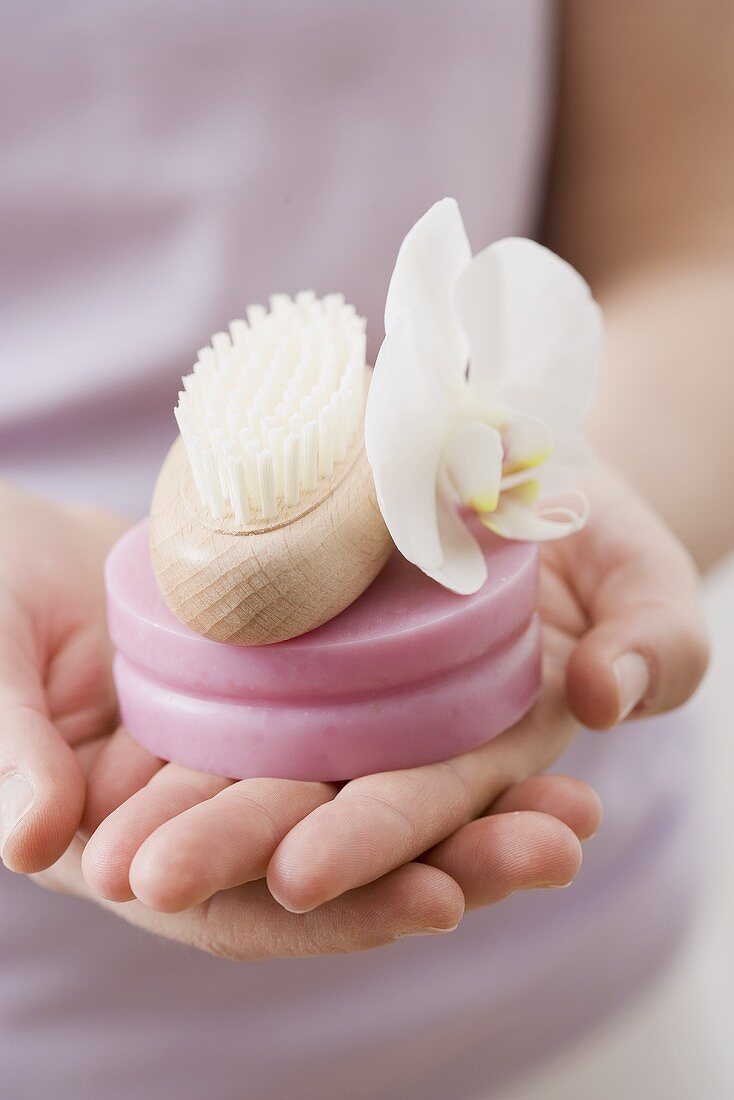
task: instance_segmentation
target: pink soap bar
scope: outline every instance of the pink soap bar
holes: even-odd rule
[[[112,549],[106,565],[109,629],[117,652],[114,671],[123,721],[133,736],[156,756],[231,779],[264,776],[316,780],[343,780],[375,772],[421,765],[452,757],[481,744],[517,722],[535,700],[540,684],[540,626],[535,610],[537,590],[537,552],[535,546],[501,541],[477,524],[474,529],[487,557],[490,578],[480,592],[470,597],[457,596],[431,581],[396,552],[381,574],[355,603],[319,629],[293,640],[262,647],[234,647],[199,637],[174,617],[160,595],[150,563],[146,522],[130,530]]]

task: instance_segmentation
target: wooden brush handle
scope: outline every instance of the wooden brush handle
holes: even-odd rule
[[[259,645],[285,640],[307,632],[331,619],[361,595],[385,564],[394,548],[377,503],[372,475],[365,452],[362,432],[333,477],[291,512],[284,512],[259,527],[239,528],[231,516],[215,521],[199,499],[181,437],[174,443],[161,469],[151,505],[150,546],[153,568],[163,597],[174,614],[190,628],[212,640],[239,645]]]

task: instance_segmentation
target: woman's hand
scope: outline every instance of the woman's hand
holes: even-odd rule
[[[293,914],[311,911],[417,860],[445,872],[462,886],[468,906],[486,904],[507,892],[507,874],[515,869],[539,885],[571,880],[581,854],[557,823],[564,820],[580,837],[589,834],[598,815],[586,798],[588,819],[580,823],[558,803],[583,804],[580,788],[546,787],[551,778],[525,781],[557,759],[583,724],[605,730],[631,715],[651,714],[679,705],[694,691],[706,667],[707,649],[698,603],[697,576],[686,553],[641,499],[608,472],[595,471],[587,486],[593,506],[591,522],[580,535],[542,548],[541,610],[545,640],[544,688],[537,704],[522,723],[483,747],[442,764],[364,777],[342,786],[265,780],[230,783],[170,765],[101,824],[83,856],[86,879],[99,894],[119,901],[137,896],[151,908],[171,913],[201,903],[216,893],[265,876],[272,895]],[[506,815],[512,810],[527,811],[520,821]]]
[[[33,872],[43,885],[97,901],[119,915],[156,933],[234,958],[357,950],[410,934],[448,930],[460,920],[465,904],[488,904],[516,890],[571,881],[580,863],[579,840],[596,830],[600,814],[598,801],[587,785],[558,777],[539,779],[506,792],[491,815],[458,831],[441,867],[411,862],[305,916],[294,916],[275,902],[262,878],[278,844],[303,817],[335,796],[336,786],[265,780],[234,784],[167,765],[147,754],[117,724],[117,709],[110,672],[111,653],[105,625],[102,565],[109,548],[126,522],[100,512],[53,505],[0,485],[0,818],[3,862],[14,871]],[[143,839],[169,818],[185,824],[187,808],[211,814],[204,828],[192,822],[190,845],[161,868],[160,890],[169,897],[160,908],[183,908],[181,898],[192,907],[182,914],[164,915],[138,902],[101,901],[82,875],[83,836],[101,824],[84,860],[90,881],[118,899],[131,898],[130,865]],[[224,866],[234,844],[248,871],[227,880]]]
[[[111,674],[111,651],[105,624],[102,566],[107,550],[126,526],[123,520],[100,512],[62,507],[36,498],[0,483],[0,822],[3,861],[15,871],[30,872],[48,866],[61,856],[75,835],[85,804],[84,765],[117,724],[117,709]]]

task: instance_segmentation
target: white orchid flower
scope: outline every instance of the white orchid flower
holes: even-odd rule
[[[582,528],[588,509],[582,494],[579,510],[560,506],[544,509],[539,503],[544,493],[564,487],[589,451],[580,430],[595,391],[602,350],[602,316],[584,280],[566,262],[535,242],[511,237],[492,244],[473,258],[459,209],[453,198],[436,203],[408,233],[399,251],[385,306],[385,339],[377,358],[366,407],[366,446],[382,514],[397,547],[405,557],[449,589],[465,595],[479,590],[487,576],[486,560],[461,511],[471,509],[483,524],[502,537],[536,541],[559,538]]]

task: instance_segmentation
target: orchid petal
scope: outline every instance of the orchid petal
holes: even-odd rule
[[[450,430],[452,410],[438,381],[426,370],[418,348],[412,314],[405,313],[394,320],[377,357],[366,404],[365,433],[367,456],[373,472],[378,501],[384,520],[397,547],[407,559],[426,571],[439,568],[444,559],[436,505],[436,491],[440,457]]]
[[[459,427],[450,437],[444,453],[444,459],[446,471],[462,502],[478,512],[494,511],[498,503],[502,474],[503,444],[499,433],[493,428],[479,422],[470,422]]]
[[[454,309],[453,290],[456,281],[471,261],[471,250],[456,200],[446,198],[432,206],[407,234],[400,248],[388,290],[385,311],[385,331],[389,334],[399,317],[408,310],[412,315],[420,354],[424,364],[423,370],[432,370],[455,396],[463,385],[468,354],[466,341]]]
[[[478,516],[484,526],[502,537],[519,541],[548,541],[563,538],[580,530],[585,524],[588,517],[588,503],[585,496],[580,492],[576,494],[582,504],[579,512],[562,505],[549,504],[544,508],[538,508],[537,499],[540,487],[538,481],[531,481],[502,493],[497,511]]]
[[[445,474],[440,478],[436,498],[436,507],[440,538],[444,556],[441,566],[436,569],[425,569],[427,575],[459,595],[473,594],[481,588],[487,577],[487,565],[483,551],[458,510],[459,503],[448,482],[448,478]]]
[[[572,402],[567,395],[561,391],[550,387],[519,385],[510,381],[501,383],[496,392],[495,401],[503,407],[511,409],[513,413],[535,418],[544,422],[549,428],[554,441],[579,430],[579,418]]]
[[[541,386],[562,393],[578,422],[588,411],[594,395],[601,360],[602,338],[601,313],[582,277],[567,263],[536,242],[509,237],[487,247],[474,258],[461,274],[455,289],[456,310],[470,346],[470,383],[480,401],[489,401],[502,383],[510,381],[523,386]]]

